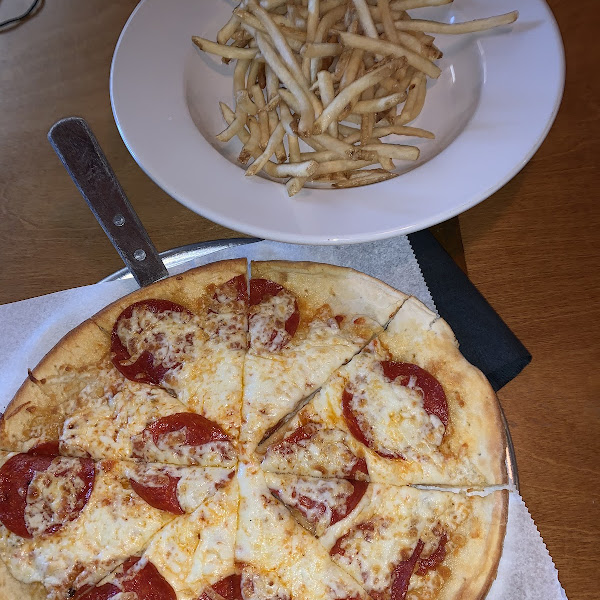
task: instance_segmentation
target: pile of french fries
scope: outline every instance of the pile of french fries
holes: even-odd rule
[[[441,72],[435,61],[443,55],[434,43],[433,33],[470,33],[512,23],[519,15],[515,12],[468,22],[448,24],[411,18],[406,10],[448,4],[453,0],[242,0],[216,37],[216,42],[194,36],[191,41],[201,50],[221,56],[224,62],[236,61],[233,70],[234,109],[221,102],[220,106],[227,128],[216,137],[224,143],[237,136],[243,145],[238,161],[245,165],[253,159],[246,172],[249,177],[263,170],[269,177],[286,180],[287,193],[292,197],[308,182],[328,182],[335,188],[358,187],[396,177],[394,160],[416,160],[420,152],[416,146],[383,142],[389,135],[434,139],[434,133],[407,125],[420,114],[425,101],[427,78],[438,78]]]

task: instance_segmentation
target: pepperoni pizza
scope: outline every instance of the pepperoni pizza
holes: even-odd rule
[[[249,276],[244,259],[214,263],[165,280],[123,298],[73,330],[33,369],[0,420],[0,598],[31,600],[369,600],[483,599],[495,576],[506,524],[507,493],[496,488],[506,482],[503,433],[496,398],[484,377],[461,356],[450,328],[419,302],[357,271],[328,265],[275,261],[251,264]]]

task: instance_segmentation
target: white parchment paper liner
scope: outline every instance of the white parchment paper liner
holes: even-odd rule
[[[0,372],[0,410],[4,410],[31,368],[71,329],[113,301],[136,289],[137,285],[132,279],[87,286],[0,306],[0,363],[4,367]],[[346,246],[301,246],[265,241],[219,251],[175,267],[170,274],[176,274],[193,267],[228,258],[246,257],[252,260],[306,260],[351,267],[375,277],[404,292],[416,296],[435,312],[435,306],[407,237],[402,236],[383,241]],[[510,496],[507,532],[497,577],[486,600],[565,600],[566,596],[558,580],[558,574],[544,543],[523,501],[517,492],[511,492]]]

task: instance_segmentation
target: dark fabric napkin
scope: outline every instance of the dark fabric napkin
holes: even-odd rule
[[[459,342],[461,351],[467,360],[476,366],[485,374],[496,392],[518,375],[531,360],[531,355],[455,262],[439,243],[428,229],[407,235],[432,297],[440,315],[452,328]]]

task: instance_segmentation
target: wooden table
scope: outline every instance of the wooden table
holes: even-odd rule
[[[521,480],[521,492],[555,562],[569,599],[597,599],[600,562],[599,424],[600,420],[598,295],[600,288],[598,261],[600,214],[597,197],[599,142],[600,89],[596,72],[598,0],[549,0],[566,42],[567,78],[564,99],[553,129],[533,159],[514,179],[487,200],[459,217],[468,275],[533,354],[533,363],[499,393],[514,438]],[[0,34],[1,80],[0,105],[0,304],[95,282],[123,265],[45,139],[48,128],[61,117],[78,114],[88,120],[159,251],[204,240],[240,235],[192,213],[157,188],[132,160],[119,136],[111,114],[108,85],[110,61],[118,35],[137,0],[51,0],[31,20]],[[27,0],[7,0],[0,5],[0,21],[28,4]],[[456,226],[451,223],[444,228],[455,257],[462,259]]]

